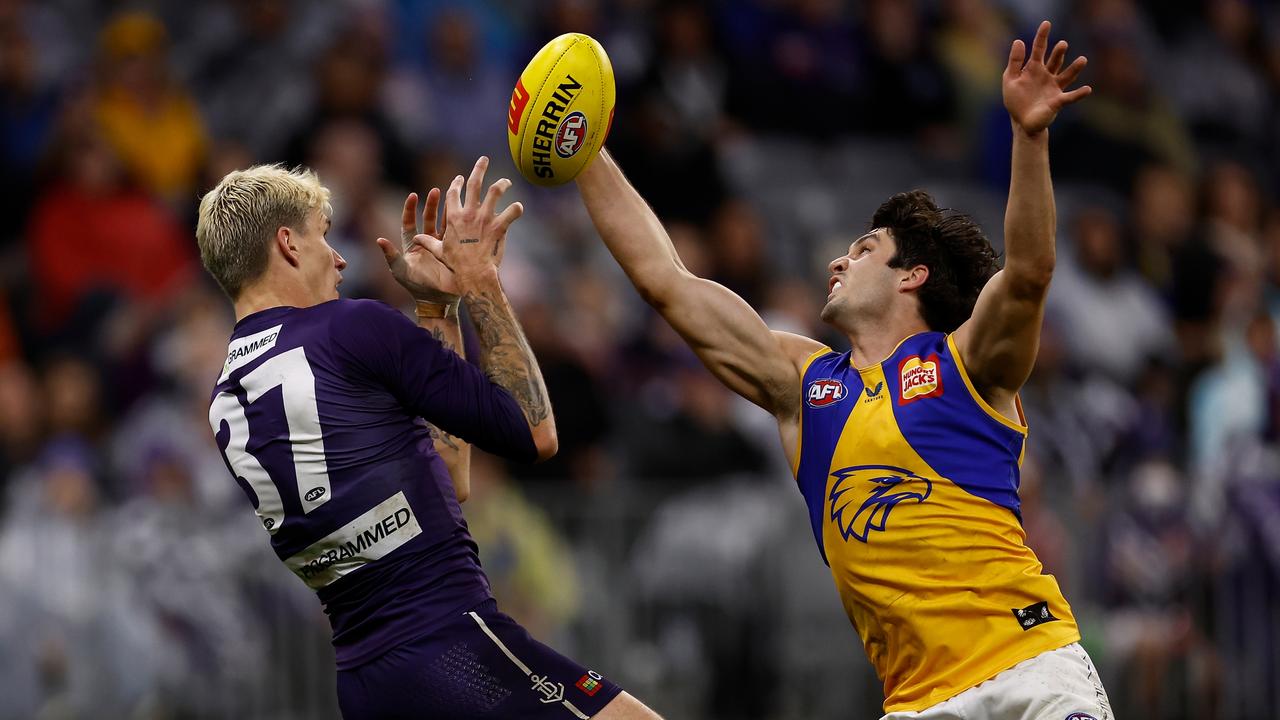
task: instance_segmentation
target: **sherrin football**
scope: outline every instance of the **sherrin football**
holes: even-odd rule
[[[601,44],[589,36],[578,33],[567,33],[554,39],[538,51],[523,71],[514,88],[508,111],[508,141],[513,160],[523,176],[537,186],[553,186],[570,181],[589,164],[602,147],[611,125],[616,95],[613,69]]]

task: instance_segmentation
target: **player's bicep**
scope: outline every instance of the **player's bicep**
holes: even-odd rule
[[[679,284],[666,302],[654,302],[655,307],[690,346],[709,370],[732,391],[774,414],[786,412],[799,396],[799,379],[790,360],[778,339],[749,304],[727,288],[712,281],[681,272]]]
[[[1015,278],[1002,270],[990,280],[980,293],[971,316],[954,334],[956,343],[962,354],[969,375],[979,386],[1001,391],[1015,392],[1025,383],[1033,367],[1038,351],[1040,330],[1044,314],[1045,294],[1044,289],[1020,286]]]

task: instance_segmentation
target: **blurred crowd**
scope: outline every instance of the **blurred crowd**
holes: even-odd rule
[[[998,89],[1010,42],[1047,16],[1074,53],[1088,54],[1093,97],[1062,115],[1051,131],[1059,258],[1036,369],[1022,396],[1032,430],[1022,490],[1029,541],[1070,598],[1120,717],[1262,719],[1280,715],[1280,4],[1256,0],[253,0],[0,0],[0,718],[325,716],[332,713],[330,661],[299,638],[324,638],[328,625],[310,593],[277,564],[211,439],[205,414],[233,321],[229,305],[199,266],[193,226],[197,199],[227,171],[263,161],[310,165],[334,192],[331,243],[349,260],[343,294],[406,305],[372,240],[395,235],[404,194],[444,186],[482,153],[514,180],[503,127],[511,86],[531,53],[560,32],[587,32],[604,42],[618,79],[618,109],[608,147],[665,222],[686,266],[739,292],[775,327],[843,343],[818,321],[828,263],[891,193],[919,186],[978,219],[999,248],[1011,134]],[[516,180],[527,215],[514,226],[502,276],[544,371],[559,423],[562,450],[552,462],[524,468],[478,457],[467,513],[500,604],[543,639],[580,652],[657,709],[684,718],[873,717],[881,697],[813,546],[770,417],[725,392],[632,290],[602,248],[573,189],[538,190]]]

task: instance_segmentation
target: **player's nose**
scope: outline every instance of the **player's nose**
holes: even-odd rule
[[[830,263],[828,267],[829,271],[833,274],[844,271],[847,267],[847,256],[841,256]]]
[[[334,265],[337,270],[341,271],[347,266],[347,262],[337,250],[332,250],[334,261]]]

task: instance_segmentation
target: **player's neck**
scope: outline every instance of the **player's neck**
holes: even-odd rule
[[[234,303],[235,317],[237,322],[251,314],[275,307],[309,307],[322,301],[300,283],[289,279],[281,280],[267,276],[244,289]]]
[[[850,365],[855,368],[863,368],[880,363],[890,356],[901,342],[912,335],[930,330],[918,316],[913,318],[879,318],[871,322],[861,323],[846,332],[851,347]]]

